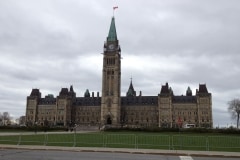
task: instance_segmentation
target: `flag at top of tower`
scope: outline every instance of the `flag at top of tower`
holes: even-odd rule
[[[113,9],[114,10],[118,8],[118,6],[114,6]]]

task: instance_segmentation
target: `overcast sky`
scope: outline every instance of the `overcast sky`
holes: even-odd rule
[[[39,88],[43,97],[48,94],[58,95],[61,88],[73,85],[78,97],[82,97],[86,89],[96,92],[101,92],[102,59],[103,45],[108,33],[113,12],[112,7],[118,6],[115,15],[117,32],[122,51],[122,81],[121,88],[122,96],[126,93],[132,75],[134,88],[137,92],[142,91],[143,95],[157,96],[160,91],[162,85],[168,82],[172,88],[175,95],[185,94],[188,86],[192,89],[194,95],[200,84],[206,84],[212,95],[213,117],[215,126],[226,126],[235,123],[227,111],[227,102],[232,99],[240,97],[239,81],[240,77],[240,0],[132,0],[20,0],[0,0],[0,112],[8,111],[14,118],[25,114],[26,104],[26,98],[31,92],[32,88]]]

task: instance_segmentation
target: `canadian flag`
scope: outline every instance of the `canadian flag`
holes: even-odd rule
[[[118,8],[118,6],[114,6],[113,8],[114,10]]]

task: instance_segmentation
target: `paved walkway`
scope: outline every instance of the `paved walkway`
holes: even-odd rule
[[[202,156],[207,157],[205,156],[218,157],[239,157],[240,159],[240,153],[238,152],[225,152],[205,151],[197,151],[177,150],[168,150],[148,149],[136,149],[116,148],[105,148],[85,147],[69,147],[49,146],[42,146],[22,145],[0,145],[0,149],[18,149],[37,150],[54,150],[65,151],[84,152],[107,152],[124,153],[143,154],[151,154],[170,155],[176,155],[198,156]]]

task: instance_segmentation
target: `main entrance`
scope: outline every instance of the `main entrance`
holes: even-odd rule
[[[111,125],[112,123],[111,117],[109,115],[107,118],[107,125]]]

